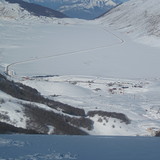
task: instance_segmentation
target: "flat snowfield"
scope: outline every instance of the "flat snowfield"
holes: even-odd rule
[[[160,65],[159,61],[160,57],[160,48],[151,47],[134,42],[130,39],[119,33],[101,25],[98,25],[91,22],[84,22],[81,24],[70,24],[66,22],[61,24],[45,24],[37,22],[30,24],[30,22],[6,22],[2,21],[0,24],[0,30],[4,32],[0,32],[0,40],[1,42],[0,47],[1,65],[4,67],[8,65],[10,70],[14,70],[14,73],[20,76],[44,75],[80,75],[95,76],[117,78],[155,78],[160,76]]]
[[[94,136],[52,136],[30,135],[0,135],[0,160],[60,160],[58,159],[65,160],[107,160],[105,159],[114,160],[154,160],[159,159],[160,155],[159,149],[160,147],[160,138],[138,137],[105,137],[98,136],[100,137]]]

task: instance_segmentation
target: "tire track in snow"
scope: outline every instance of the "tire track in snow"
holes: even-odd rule
[[[5,70],[6,70],[7,75],[11,76],[11,77],[15,76],[14,71],[12,70],[10,70],[10,68],[16,65],[22,64],[30,62],[39,61],[37,60],[47,59],[51,58],[64,56],[69,55],[73,55],[77,54],[82,53],[93,51],[100,49],[108,48],[110,47],[122,45],[125,43],[125,40],[120,37],[114,33],[110,31],[104,27],[100,26],[102,29],[103,30],[108,33],[112,35],[117,39],[118,39],[119,42],[113,44],[102,46],[92,48],[81,50],[75,51],[65,52],[55,55],[45,56],[43,57],[33,58],[26,60],[15,62],[8,65],[7,66]]]

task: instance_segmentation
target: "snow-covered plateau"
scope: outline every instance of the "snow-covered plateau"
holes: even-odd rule
[[[156,132],[160,130],[160,65],[159,61],[160,57],[160,46],[154,47],[152,42],[150,45],[139,43],[140,39],[136,39],[131,35],[116,27],[112,28],[112,25],[106,21],[102,22],[104,17],[99,20],[91,21],[78,20],[76,19],[37,18],[32,15],[27,18],[15,18],[10,17],[0,18],[0,68],[2,75],[5,71],[9,75],[11,80],[22,83],[36,89],[46,98],[73,106],[84,110],[87,118],[93,122],[92,128],[88,129],[83,126],[79,126],[82,131],[92,135],[117,135],[134,136],[138,135],[143,136],[154,136]],[[31,103],[29,100],[19,99],[1,91],[0,94],[0,114],[1,122],[5,122],[17,127],[26,128],[29,118],[24,110],[25,106]],[[66,121],[68,122],[69,117],[76,118],[78,117],[62,112],[61,108],[51,108],[46,105],[46,99],[44,99],[45,103],[39,104],[36,100],[31,104],[41,109],[63,115],[68,116]],[[45,130],[49,134],[56,134],[54,126],[47,122]],[[159,41],[158,35],[151,37]],[[146,40],[150,38],[146,31]],[[136,2],[135,0],[131,0],[128,4],[132,2]],[[24,86],[19,87],[23,90]]]

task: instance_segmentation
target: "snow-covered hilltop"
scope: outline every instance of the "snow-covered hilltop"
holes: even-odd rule
[[[3,18],[15,19],[16,18],[22,18],[22,19],[36,16],[41,17],[39,16],[50,17],[64,18],[68,16],[65,16],[64,14],[42,6],[35,4],[28,3],[20,0],[0,0],[0,17]]]
[[[61,12],[62,12],[70,17],[86,19],[92,19],[97,17],[119,4],[122,3],[123,0],[39,0],[25,0],[25,1],[33,3],[35,3],[55,9]]]
[[[159,1],[155,0],[149,1],[151,0],[131,0],[117,7],[104,15],[100,19],[100,20],[103,24],[110,25],[110,26],[132,35],[136,37],[141,37],[141,42],[149,43],[152,41],[153,46],[154,45],[160,45],[160,41],[157,39],[160,39],[160,8]]]
[[[25,10],[21,10],[23,9],[17,4],[13,4],[9,3],[8,2],[4,0],[0,0],[0,18],[13,19],[22,17],[27,16],[31,16],[30,13]]]

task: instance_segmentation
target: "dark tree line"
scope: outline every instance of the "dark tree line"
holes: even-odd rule
[[[47,126],[53,126],[54,128],[54,133],[52,134],[59,134],[76,135],[87,135],[87,133],[78,128],[81,127],[88,129],[92,129],[93,125],[93,123],[90,119],[86,118],[74,118],[64,115],[52,112],[53,111],[48,111],[44,109],[42,109],[37,106],[30,104],[23,104],[24,107],[25,105],[25,113],[29,119],[27,122],[27,125],[28,129],[36,130],[37,131],[41,133],[46,134],[49,132],[49,127]]]
[[[90,119],[86,118],[85,111],[82,109],[76,108],[69,105],[58,102],[48,99],[44,97],[35,89],[25,85],[9,80],[4,76],[0,74],[0,90],[16,98],[30,102],[31,103],[22,104],[24,107],[26,116],[30,118],[29,119],[27,123],[27,128],[32,131],[32,130],[38,133],[47,134],[49,130],[48,129],[48,125],[53,126],[54,128],[54,134],[60,134],[79,135],[87,135],[87,133],[78,128],[81,127],[91,130],[93,127],[93,123]],[[49,111],[44,110],[32,105],[31,102],[34,102],[47,105],[51,108],[58,110],[60,109],[62,112],[66,114],[66,116]],[[8,127],[10,132],[17,132],[22,131],[23,134],[25,132],[24,131],[13,126],[9,125],[7,126],[6,124],[6,128]],[[71,115],[75,117],[71,117],[71,116]],[[3,130],[5,131],[4,127]]]
[[[39,133],[34,130],[21,128],[20,127],[16,127],[12,125],[8,124],[4,122],[0,122],[0,134],[6,134],[17,133],[32,134],[37,134]]]
[[[54,101],[46,98],[41,95],[40,94],[37,90],[28,86],[24,85],[21,83],[16,83],[13,81],[8,80],[6,77],[0,74],[0,90],[1,90],[6,93],[14,97],[19,99],[28,101],[33,102],[44,104],[54,109],[61,109],[62,111],[63,112],[71,115],[80,116],[85,116],[85,111],[82,109],[76,108],[69,105]]]
[[[131,121],[125,114],[121,113],[112,112],[100,111],[89,111],[87,115],[90,117],[95,117],[93,116],[98,115],[104,117],[109,117],[118,119],[127,124],[130,124],[131,122]]]

